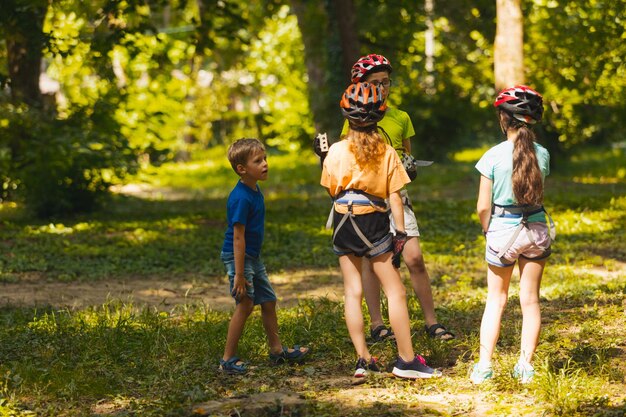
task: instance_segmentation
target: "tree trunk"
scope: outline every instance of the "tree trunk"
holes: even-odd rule
[[[361,55],[360,50],[360,44],[358,38],[358,33],[356,19],[356,13],[353,0],[336,0],[333,2],[339,33],[339,38],[342,54],[342,74],[345,74],[346,80],[346,85],[351,81],[350,77],[352,66],[358,59]]]
[[[45,44],[45,37],[43,33],[43,25],[48,6],[48,1],[35,1],[27,8],[23,7],[18,9],[17,7],[13,10],[14,14],[5,28],[7,49],[7,59],[10,82],[11,96],[14,103],[25,103],[31,106],[42,108],[43,101],[39,85],[43,48]]]
[[[309,101],[316,131],[321,132],[327,132],[331,141],[338,140],[343,122],[338,104],[341,94],[350,81],[350,68],[359,56],[355,14],[353,0],[339,0],[335,2],[314,2],[306,0],[292,0],[291,4],[298,21],[304,44],[305,60],[309,82]]]
[[[523,20],[520,0],[496,0],[497,14],[497,20],[496,35],[494,45],[494,63],[495,85],[498,90],[517,84],[524,84],[523,49]]]
[[[331,127],[326,112],[330,104],[329,99],[328,87],[326,81],[327,56],[325,47],[328,30],[328,17],[322,2],[309,2],[305,0],[292,0],[292,9],[296,15],[304,44],[305,60],[308,77],[309,102],[316,132],[325,132]]]

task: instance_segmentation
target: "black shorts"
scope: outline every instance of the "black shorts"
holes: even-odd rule
[[[333,250],[338,256],[352,254],[360,257],[364,256],[372,258],[392,250],[392,235],[390,231],[390,224],[388,212],[375,212],[361,215],[355,215],[353,218],[357,226],[363,234],[375,248],[370,248],[359,236],[355,231],[351,221],[348,219],[344,222],[339,231],[336,235],[333,242]],[[334,231],[345,215],[333,210],[333,217]]]

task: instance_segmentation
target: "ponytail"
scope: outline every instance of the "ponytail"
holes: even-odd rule
[[[505,130],[512,129],[517,131],[517,137],[514,143],[513,158],[513,170],[512,175],[513,191],[518,205],[541,205],[543,201],[543,181],[541,172],[535,150],[534,143],[536,136],[526,123],[517,120],[505,112],[501,112],[504,117],[504,121]]]

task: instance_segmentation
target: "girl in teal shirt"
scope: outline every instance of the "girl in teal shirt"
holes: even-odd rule
[[[520,356],[512,374],[524,384],[533,379],[534,369],[531,362],[538,343],[541,321],[539,302],[539,290],[546,259],[550,254],[551,234],[543,207],[544,179],[549,173],[549,152],[535,141],[536,137],[530,126],[541,120],[543,111],[541,94],[525,86],[519,85],[502,90],[493,105],[497,108],[501,130],[506,136],[506,140],[487,151],[475,166],[481,174],[477,211],[486,239],[486,259],[488,263],[488,294],[480,331],[480,360],[474,367],[470,379],[477,385],[494,376],[491,361],[500,330],[502,316],[507,302],[509,285],[515,262],[519,262],[520,280],[519,297],[523,316]]]

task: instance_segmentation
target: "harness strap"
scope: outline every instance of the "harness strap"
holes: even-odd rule
[[[529,216],[545,211],[544,206],[503,206],[494,204],[492,207],[492,214],[498,217],[507,217],[514,218],[523,217],[524,215]]]
[[[552,242],[556,236],[556,231],[554,223],[552,219],[543,206],[533,206],[529,207],[521,206],[503,206],[493,205],[492,210],[493,214],[499,217],[521,217],[522,219],[509,240],[500,250],[496,256],[501,259],[512,245],[513,245],[522,229],[525,229],[529,241],[533,243],[545,251],[549,248],[537,245],[528,225],[528,217],[536,213],[544,212],[549,221],[547,223],[551,240]]]
[[[352,203],[348,203],[348,211],[345,213],[337,226],[333,235],[333,242],[334,242],[337,234],[346,221],[348,218],[353,226],[355,232],[359,237],[371,250],[374,246],[367,238],[362,232],[356,223],[353,218],[355,216],[352,211]]]
[[[333,215],[335,204],[345,205],[349,207],[353,205],[358,206],[370,206],[375,210],[381,212],[387,212],[388,208],[385,200],[367,193],[360,190],[344,190],[335,197],[334,196],[333,201],[326,224],[326,229],[331,229],[333,221]]]
[[[528,227],[528,222],[523,221],[516,227],[515,231],[509,240],[500,250],[497,254],[497,258],[502,258],[504,255],[513,244],[516,240],[520,233],[522,229],[525,229],[526,233],[528,237],[531,242],[536,244],[533,236]],[[545,250],[546,248],[542,248]]]

